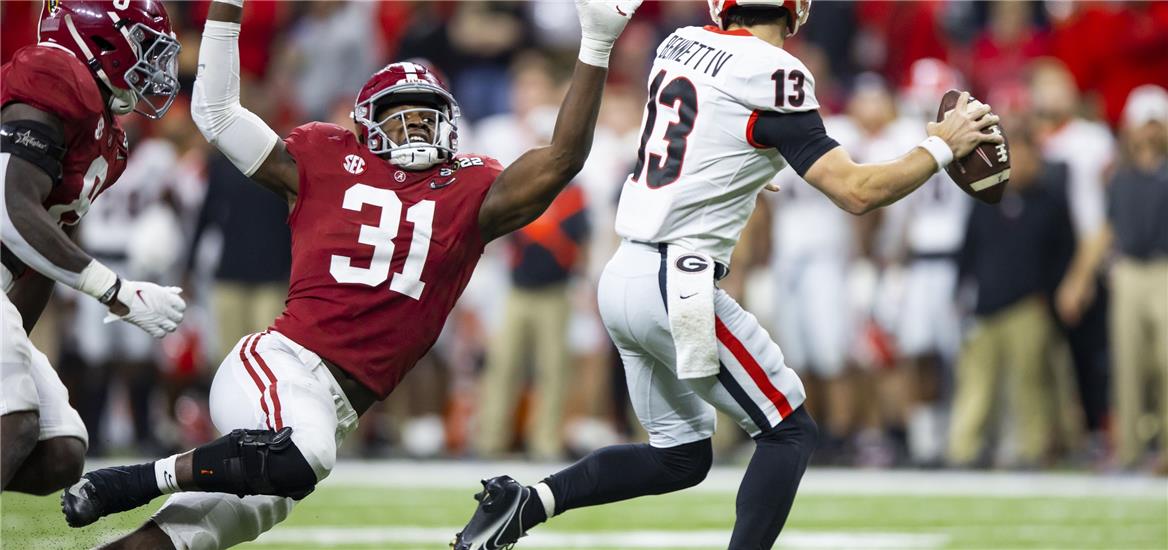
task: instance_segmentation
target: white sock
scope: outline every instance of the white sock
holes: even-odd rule
[[[545,482],[541,482],[533,486],[542,503],[547,517],[549,519],[553,517],[555,513],[555,497],[550,487]]]
[[[178,484],[175,471],[176,467],[176,461],[179,455],[171,455],[173,456],[159,460],[154,463],[156,482],[160,491],[165,495],[175,493],[181,490]]]

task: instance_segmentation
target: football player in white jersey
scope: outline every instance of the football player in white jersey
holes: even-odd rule
[[[649,443],[605,447],[531,487],[504,475],[485,481],[476,512],[454,543],[455,550],[499,549],[511,544],[535,525],[571,509],[684,489],[702,482],[712,462],[711,438],[717,409],[731,417],[755,439],[756,447],[737,496],[737,519],[728,545],[732,550],[771,548],[784,524],[817,437],[816,425],[802,407],[804,389],[796,373],[785,366],[782,353],[757,320],[714,283],[727,272],[730,255],[761,191],[786,164],[845,210],[858,214],[895,202],[917,188],[955,157],[963,157],[981,142],[1001,143],[1001,138],[979,131],[998,122],[987,106],[970,110],[966,93],[943,122],[928,124],[929,138],[894,161],[858,165],[823,130],[812,76],[803,63],[782,49],[783,42],[807,20],[811,2],[805,0],[709,0],[714,26],[680,28],[659,45],[652,69],[637,165],[627,179],[618,208],[616,230],[625,239],[603,272],[599,287],[599,305],[604,322],[623,359],[632,403],[649,436]]]
[[[903,357],[901,373],[908,387],[904,390],[908,450],[912,461],[919,465],[937,465],[943,458],[945,420],[941,400],[945,373],[955,360],[960,346],[960,316],[956,300],[958,272],[956,259],[964,239],[965,225],[973,202],[942,172],[930,179],[920,190],[890,209],[887,221],[892,227],[903,257],[902,299],[893,320],[898,350]],[[920,122],[935,117],[936,98],[949,89],[961,89],[960,74],[940,60],[927,58],[915,61],[910,69],[908,85],[901,90],[901,119],[895,127],[906,134],[901,139],[912,141],[919,139]]]

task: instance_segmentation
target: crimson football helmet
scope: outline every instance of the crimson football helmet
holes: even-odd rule
[[[39,41],[52,43],[68,50],[89,67],[99,81],[111,91],[110,107],[113,112],[124,115],[134,110],[154,120],[163,116],[178,94],[177,57],[180,47],[172,28],[166,9],[159,0],[47,0],[42,11],[39,27]]]
[[[375,155],[389,154],[388,160],[393,164],[407,170],[423,170],[452,158],[457,151],[457,121],[460,116],[459,106],[451,93],[435,71],[422,64],[407,61],[390,64],[373,75],[362,88],[355,103],[353,118],[363,129],[362,135],[366,145]],[[405,115],[416,112],[431,120],[433,131],[429,140],[408,138],[405,143],[394,143],[381,127],[391,118],[400,118],[403,128],[407,126]],[[410,108],[379,118],[383,109],[402,104],[424,105],[425,107]]]
[[[783,8],[788,11],[787,23],[788,29],[788,36],[794,35],[803,24],[807,21],[811,7],[811,0],[708,0],[711,16],[716,25],[720,28],[725,29],[725,25],[723,21],[723,14],[730,9],[737,6],[748,7],[774,7]]]

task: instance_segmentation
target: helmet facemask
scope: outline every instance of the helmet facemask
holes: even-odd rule
[[[366,145],[372,153],[387,158],[391,164],[409,170],[424,170],[452,158],[457,151],[457,120],[460,115],[457,105],[447,92],[436,87],[423,84],[408,84],[390,87],[357,104],[354,113],[354,120],[366,128]],[[429,121],[430,135],[428,140],[415,140],[410,138],[408,116],[415,113]],[[401,124],[405,137],[402,143],[397,143],[384,131],[383,125],[395,119]],[[431,105],[403,109],[378,117],[380,112],[402,104]]]
[[[138,22],[127,31],[123,28],[123,32],[137,55],[138,61],[125,74],[125,79],[136,98],[134,110],[150,119],[157,119],[163,116],[171,106],[179,91],[177,56],[180,50],[180,46],[176,39],[156,31]]]

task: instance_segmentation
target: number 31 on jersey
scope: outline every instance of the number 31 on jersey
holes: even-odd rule
[[[394,191],[358,183],[346,191],[343,201],[343,209],[360,212],[365,205],[377,206],[381,210],[379,222],[376,226],[362,225],[358,238],[359,243],[374,247],[368,268],[353,266],[351,257],[338,255],[331,255],[330,273],[337,282],[378,286],[390,278],[391,264],[395,247],[393,240],[400,231],[403,204]],[[393,275],[389,289],[418,300],[426,284],[420,279],[430,245],[435,204],[433,200],[424,200],[406,209],[406,220],[413,225],[413,233],[408,254],[402,271]]]

